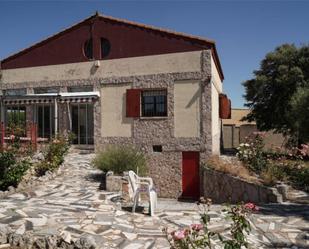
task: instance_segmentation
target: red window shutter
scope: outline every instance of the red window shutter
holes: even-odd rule
[[[139,117],[140,115],[140,96],[141,90],[139,89],[127,89],[126,96],[126,116],[129,117]]]
[[[227,97],[225,94],[220,94],[219,97],[219,115],[221,119],[227,119],[231,118],[231,102]]]

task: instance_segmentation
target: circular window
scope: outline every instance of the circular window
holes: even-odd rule
[[[93,59],[93,44],[92,39],[87,40],[84,44],[84,55],[89,59]]]
[[[102,58],[107,58],[109,54],[111,49],[111,45],[108,39],[105,38],[101,38],[101,58],[104,59]]]

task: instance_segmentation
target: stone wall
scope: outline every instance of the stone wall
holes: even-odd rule
[[[122,189],[122,181],[123,176],[121,176],[106,174],[105,179],[106,187],[106,191],[111,192],[120,192]]]
[[[233,203],[247,202],[262,203],[278,203],[282,202],[282,196],[278,193],[277,189],[263,186],[245,181],[237,177],[208,168],[203,168],[203,196],[207,198],[211,198],[214,203],[226,203],[224,202]]]

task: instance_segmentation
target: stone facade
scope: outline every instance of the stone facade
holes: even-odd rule
[[[210,80],[211,76],[210,51],[204,51],[201,55],[201,72],[196,72],[174,73],[147,75],[127,77],[102,79],[101,84],[122,84],[132,82],[133,88],[138,89],[167,89],[168,114],[167,117],[153,118],[135,118],[132,127],[132,137],[103,137],[100,135],[96,137],[96,149],[103,150],[105,146],[112,144],[131,144],[139,148],[146,153],[148,166],[150,175],[153,179],[160,197],[170,197],[177,198],[181,196],[182,190],[182,151],[196,151],[200,152],[200,156],[201,164],[212,152],[211,115],[211,89]],[[201,87],[201,98],[200,137],[190,138],[176,138],[174,135],[174,82],[182,80],[196,80],[200,81]],[[96,115],[95,128],[96,134],[100,134],[101,127],[100,115]],[[162,145],[162,152],[153,152],[152,145]]]
[[[243,202],[266,203],[282,203],[282,195],[278,192],[276,188],[271,188],[260,185],[253,183],[251,183],[237,177],[208,168],[203,168],[203,196],[206,198],[211,198],[214,203],[233,203],[237,204]]]
[[[93,85],[95,90],[100,90],[102,86],[107,85],[111,86],[115,85],[131,83],[133,89],[167,89],[168,114],[166,117],[134,118],[132,124],[132,137],[103,137],[101,133],[102,126],[101,122],[103,113],[101,113],[101,101],[100,99],[94,103],[94,141],[96,150],[102,150],[107,146],[111,144],[122,144],[133,145],[145,152],[150,174],[158,190],[159,196],[164,197],[172,197],[177,198],[181,196],[182,188],[182,151],[195,151],[200,153],[200,164],[212,153],[212,145],[213,141],[212,132],[212,122],[211,79],[212,75],[211,62],[211,50],[205,50],[200,53],[200,70],[192,72],[182,72],[162,73],[121,77],[94,77],[86,79],[30,82],[6,83],[1,84],[1,89],[27,88],[27,92],[33,92],[33,87],[56,86],[60,87],[62,92],[66,92],[69,86]],[[185,81],[190,80],[198,81],[201,87],[200,110],[200,128],[199,137],[175,137],[174,132],[174,83],[178,81]],[[66,104],[59,104],[59,131],[63,133],[69,130],[68,109]],[[153,152],[153,145],[162,145],[162,152]]]

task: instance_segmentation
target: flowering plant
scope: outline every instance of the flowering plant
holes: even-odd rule
[[[297,149],[298,154],[303,158],[304,157],[309,157],[309,145],[307,144],[302,144],[299,146],[301,147]]]
[[[259,208],[253,203],[249,203],[251,202],[247,203],[243,206],[243,207],[251,211],[259,211]]]
[[[244,247],[248,248],[248,243],[246,239],[245,233],[249,234],[251,229],[250,224],[247,218],[250,213],[258,211],[260,209],[253,203],[248,203],[240,205],[232,206],[228,206],[222,211],[226,214],[226,218],[231,220],[232,222],[230,230],[231,239],[227,239],[219,233],[213,232],[208,228],[210,221],[210,216],[208,213],[210,209],[211,204],[211,200],[207,199],[201,198],[198,204],[201,219],[201,223],[197,223],[185,228],[168,233],[166,228],[165,230],[168,240],[172,248],[178,249],[205,248],[213,249],[213,240],[217,238],[221,243],[224,249],[241,249],[244,245]]]
[[[54,144],[58,144],[62,142],[58,139],[56,138],[52,140],[53,145]]]
[[[69,148],[69,141],[66,137],[58,135],[46,146],[44,153],[44,160],[37,164],[35,168],[36,172],[37,175],[40,176],[44,175],[47,171],[53,171],[57,169],[61,164],[64,160],[64,157],[67,152]]]
[[[267,161],[264,155],[264,151],[263,150],[264,146],[264,142],[263,139],[265,135],[265,133],[261,132],[254,132],[252,135],[246,138],[247,143],[241,143],[237,149],[238,151],[236,155],[239,159],[241,161],[245,163],[252,171],[256,172],[260,172],[266,165]]]

